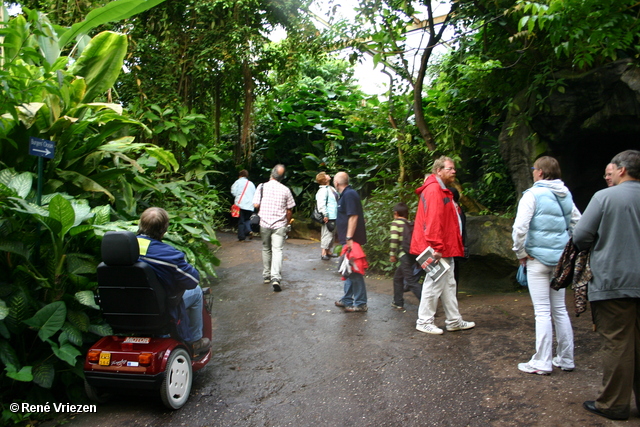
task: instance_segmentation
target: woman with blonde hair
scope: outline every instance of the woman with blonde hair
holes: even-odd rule
[[[573,202],[571,193],[561,180],[560,165],[554,157],[545,156],[536,160],[532,169],[534,183],[532,187],[525,191],[518,205],[517,215],[513,227],[513,249],[521,265],[526,267],[528,286],[535,313],[536,345],[536,352],[528,362],[519,364],[518,369],[526,373],[544,375],[550,374],[554,366],[566,371],[574,370],[574,348],[572,327],[565,303],[565,288],[558,291],[550,288],[550,279],[573,229],[581,215]],[[553,329],[554,325],[557,340],[556,357],[553,357]]]
[[[331,176],[324,172],[319,172],[316,177],[316,182],[320,185],[316,195],[316,200],[317,208],[323,215],[324,222],[321,227],[321,247],[322,251],[321,256],[321,260],[329,260],[331,256],[337,256],[332,250],[335,238],[335,221],[337,217],[337,201],[339,197],[335,188],[330,185],[331,180]]]

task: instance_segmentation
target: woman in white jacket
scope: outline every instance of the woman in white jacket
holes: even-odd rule
[[[573,353],[574,348],[572,327],[565,303],[565,288],[558,291],[550,288],[550,279],[573,229],[580,217],[580,213],[573,202],[571,194],[560,178],[561,174],[560,167],[556,159],[545,156],[536,160],[532,169],[534,184],[530,189],[525,191],[519,203],[516,217],[513,227],[513,249],[520,263],[526,266],[529,290],[535,313],[536,337],[536,352],[527,363],[521,363],[517,366],[522,372],[544,375],[550,374],[554,366],[569,372],[575,368]],[[557,341],[557,356],[553,359],[553,328],[554,324]]]
[[[322,260],[329,260],[331,256],[338,256],[332,252],[332,249],[335,238],[335,221],[337,217],[337,208],[338,192],[330,185],[331,176],[324,172],[319,172],[316,177],[316,182],[320,185],[316,195],[316,199],[317,209],[323,214],[324,222],[321,227],[321,246],[322,250],[321,257]]]

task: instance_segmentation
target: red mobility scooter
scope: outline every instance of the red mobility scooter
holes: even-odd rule
[[[101,248],[103,262],[97,267],[98,285],[98,301],[105,319],[116,335],[103,337],[89,349],[84,363],[85,389],[90,399],[103,403],[108,397],[123,389],[159,390],[162,401],[169,409],[179,409],[188,401],[194,372],[204,367],[211,360],[211,348],[204,350],[199,354],[194,354],[192,347],[173,335],[168,309],[172,302],[167,297],[164,287],[159,283],[153,270],[147,263],[139,261],[139,245],[134,233],[126,231],[106,232]],[[212,339],[210,288],[203,289],[204,296],[203,311],[203,336]]]

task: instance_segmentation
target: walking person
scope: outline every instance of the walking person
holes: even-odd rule
[[[413,231],[414,224],[408,220],[409,212],[407,205],[401,202],[393,206],[393,215],[394,219],[390,226],[390,233],[389,256],[390,262],[395,263],[399,261],[399,264],[396,269],[393,280],[393,299],[391,306],[397,309],[404,309],[404,297],[403,295],[406,290],[411,290],[419,301],[421,299],[422,285],[418,280],[418,276],[414,274],[414,267],[416,264],[416,257],[410,253],[411,238]]]
[[[240,207],[240,215],[238,218],[238,241],[244,241],[248,238],[251,239],[252,237],[250,218],[254,211],[253,198],[255,191],[255,184],[248,179],[248,171],[243,169],[239,173],[239,177],[234,183],[231,188],[231,194],[235,197],[234,204]]]
[[[336,222],[338,239],[343,246],[343,255],[348,251],[353,254],[353,259],[364,260],[365,256],[361,248],[367,242],[363,210],[359,194],[349,185],[349,175],[345,172],[338,172],[334,178],[334,183],[340,195],[337,218]],[[364,312],[368,311],[366,287],[363,274],[354,271],[344,280],[344,296],[334,304],[341,307],[347,312]],[[361,264],[366,265],[366,260]]]
[[[524,373],[547,375],[551,373],[553,366],[569,371],[574,370],[574,347],[572,325],[565,305],[565,289],[555,290],[549,287],[552,275],[573,229],[580,217],[580,213],[573,202],[571,193],[561,180],[561,172],[559,164],[554,157],[544,156],[535,161],[532,170],[534,185],[525,191],[519,202],[512,233],[514,251],[521,265],[526,267],[529,291],[535,312],[536,352],[528,362],[518,364],[518,369]],[[557,340],[556,357],[553,357],[553,331],[554,325]]]
[[[451,158],[443,156],[435,160],[432,169],[432,174],[428,176],[422,186],[415,191],[419,196],[419,201],[410,249],[411,254],[418,256],[429,247],[433,248],[435,261],[443,259],[451,266],[436,282],[428,273],[424,279],[416,326],[416,330],[430,334],[443,334],[443,330],[435,325],[434,320],[439,299],[441,299],[446,318],[445,324],[448,332],[472,329],[476,323],[463,320],[459,312],[456,294],[456,282],[454,276],[454,257],[464,257],[464,249],[462,241],[462,229],[458,207],[454,200],[452,192],[446,187],[454,183],[456,176],[455,164]]]
[[[592,277],[587,288],[597,332],[603,337],[603,372],[602,385],[595,401],[585,401],[582,406],[590,412],[613,420],[625,420],[629,418],[632,390],[635,395],[636,406],[640,408],[640,216],[640,151],[627,150],[612,158],[612,186],[595,193],[574,230],[573,241],[579,250],[591,249],[590,262]]]
[[[337,256],[332,250],[335,238],[335,221],[337,217],[337,210],[339,194],[335,188],[330,185],[331,177],[325,172],[319,172],[316,177],[316,182],[320,185],[316,195],[317,210],[323,214],[324,222],[321,227],[321,260],[328,260],[333,256]]]
[[[253,200],[254,207],[259,209],[260,219],[260,232],[262,240],[263,284],[271,284],[275,292],[281,292],[283,252],[288,227],[291,222],[292,212],[295,202],[289,188],[281,183],[285,173],[285,165],[279,164],[272,169],[270,181],[259,185],[255,192]]]

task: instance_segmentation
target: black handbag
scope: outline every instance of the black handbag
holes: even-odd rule
[[[317,204],[316,207],[315,205],[311,214],[311,218],[312,220],[321,224],[324,224],[324,216],[317,208]]]
[[[253,232],[259,232],[260,228],[259,225],[261,220],[259,214],[255,211],[250,217],[249,221]],[[263,194],[263,184],[259,184],[260,192],[260,205],[261,205]]]
[[[324,214],[318,210],[317,205],[317,203],[315,203],[310,218],[314,221],[321,224],[324,224]],[[329,191],[327,187],[327,194],[325,202],[325,206],[327,206],[328,202],[328,195]]]

